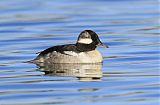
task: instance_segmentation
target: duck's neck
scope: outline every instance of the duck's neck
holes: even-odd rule
[[[78,51],[82,52],[91,51],[96,49],[96,45],[94,43],[88,44],[76,43],[77,49]]]

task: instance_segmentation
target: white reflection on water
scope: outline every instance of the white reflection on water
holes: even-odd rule
[[[98,81],[100,80],[102,76],[102,72],[101,69],[102,65],[101,63],[99,64],[53,64],[49,65],[47,64],[41,63],[36,65],[38,66],[40,71],[45,72],[45,75],[50,76],[70,76],[79,78],[80,81]]]

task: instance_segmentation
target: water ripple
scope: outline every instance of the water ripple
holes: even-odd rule
[[[18,0],[11,1],[7,0],[1,0],[0,3],[0,52],[0,104],[5,105],[51,105],[55,104],[68,105],[125,105],[158,105],[159,103],[159,65],[159,41],[158,34],[159,36],[158,15],[158,1],[152,0],[91,0],[70,0],[72,1],[64,0],[61,1],[57,0],[52,1],[48,0],[43,1],[39,0],[34,1]],[[91,29],[97,32],[102,41],[110,47],[108,49],[98,48],[98,49],[102,54],[104,58],[103,66],[101,64],[97,70],[95,66],[72,66],[68,65],[64,67],[56,68],[50,66],[40,67],[37,65],[22,63],[37,57],[36,53],[45,49],[51,46],[71,43],[75,43],[80,32],[86,29]]]

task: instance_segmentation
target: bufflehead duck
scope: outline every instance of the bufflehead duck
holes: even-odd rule
[[[81,32],[79,36],[76,44],[70,44],[54,46],[47,49],[41,52],[40,53],[35,59],[30,61],[30,62],[35,63],[47,63],[51,64],[60,63],[101,63],[103,60],[103,58],[99,51],[97,50],[96,49],[97,46],[100,46],[108,48],[108,46],[103,44],[100,40],[98,36],[94,31],[90,30],[85,30]]]

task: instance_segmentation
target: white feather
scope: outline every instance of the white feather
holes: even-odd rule
[[[73,56],[78,56],[78,53],[71,51],[64,51],[65,54]]]
[[[78,40],[78,43],[88,44],[92,43],[92,39],[89,38],[83,39],[82,38]]]

